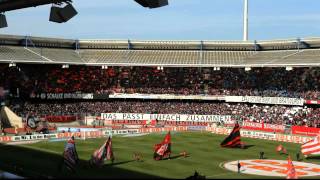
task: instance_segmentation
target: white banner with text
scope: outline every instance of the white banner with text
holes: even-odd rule
[[[110,94],[109,97],[110,98],[127,99],[125,98],[134,99],[174,99],[179,100],[177,99],[184,100],[224,100],[224,96],[203,95],[183,95],[165,94],[142,94],[136,93],[132,94],[120,93],[113,93],[115,94]]]
[[[304,102],[304,99],[298,98],[277,97],[270,97],[252,96],[225,96],[225,101],[228,102],[245,102],[249,103],[266,104],[273,104],[288,105],[292,105],[303,106]]]
[[[101,119],[108,120],[150,120],[171,121],[183,121],[204,122],[222,122],[224,123],[232,121],[231,115],[194,115],[188,114],[190,115],[176,114],[150,114],[130,113],[101,113]]]

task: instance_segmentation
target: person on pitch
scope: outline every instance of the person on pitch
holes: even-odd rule
[[[262,152],[264,151],[260,152],[260,159],[264,159],[264,152]]]
[[[238,169],[238,173],[240,173],[241,166],[241,162],[240,164],[239,159],[237,165]]]

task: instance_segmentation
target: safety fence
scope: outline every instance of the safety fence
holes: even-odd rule
[[[20,136],[0,136],[0,143],[17,142],[23,141],[44,140],[52,140],[65,139],[69,138],[73,136],[76,138],[86,138],[84,139],[93,138],[97,138],[104,137],[112,135],[140,134],[141,133],[157,133],[171,131],[177,131],[181,132],[186,131],[204,131],[211,132],[215,134],[221,134],[228,135],[232,130],[231,128],[223,127],[214,127],[180,126],[176,127],[172,126],[173,127],[149,128],[125,129],[99,129],[96,131],[69,132],[49,134],[24,135]],[[300,143],[298,144],[304,143],[312,139],[312,136],[302,136],[298,135],[284,134],[272,132],[268,132],[249,130],[242,129],[240,134],[244,137],[259,139],[271,140],[276,141],[283,142]]]
[[[187,127],[164,127],[160,128],[151,128],[129,129],[120,129],[114,130],[106,129],[102,129],[95,131],[70,132],[59,133],[49,134],[24,135],[20,136],[0,136],[0,143],[16,142],[23,141],[45,140],[53,140],[70,138],[73,136],[76,138],[96,138],[105,137],[111,135],[122,135],[129,134],[150,133],[156,133],[170,131],[187,131]]]

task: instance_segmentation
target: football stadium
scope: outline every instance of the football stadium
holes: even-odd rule
[[[256,40],[248,40],[248,0],[244,0],[244,28],[243,40],[120,40],[59,38],[0,34],[0,174],[0,178],[59,178],[162,179],[166,178],[185,179],[315,179],[320,178],[320,37],[284,39]],[[67,21],[77,14],[69,1],[35,0],[28,2],[17,0],[8,1],[4,0],[0,2],[0,12],[53,3],[66,2],[67,6],[63,8],[52,6],[50,14],[50,21],[57,22]],[[136,0],[141,6],[153,9],[169,5],[167,0]],[[0,27],[7,27],[4,13],[0,13]]]

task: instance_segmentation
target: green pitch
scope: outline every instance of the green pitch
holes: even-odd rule
[[[112,165],[108,160],[102,168],[90,168],[87,163],[93,152],[103,144],[106,138],[98,139],[76,140],[77,151],[81,160],[77,168],[77,172],[74,174],[65,169],[59,170],[59,165],[61,162],[65,142],[42,142],[33,144],[9,146],[0,145],[0,169],[11,172],[16,172],[21,175],[27,177],[37,177],[41,176],[60,177],[82,177],[125,178],[185,178],[192,175],[196,169],[200,175],[204,175],[208,178],[270,178],[263,176],[258,176],[239,174],[222,169],[219,165],[224,162],[241,159],[259,159],[259,151],[264,151],[267,159],[287,159],[286,155],[280,155],[275,152],[276,146],[281,143],[272,141],[242,138],[245,143],[252,146],[247,149],[234,149],[222,148],[218,145],[224,139],[225,135],[217,135],[206,132],[192,132],[180,133],[172,132],[172,160],[167,160],[157,161],[153,160],[153,145],[161,142],[165,134],[151,134],[143,136],[131,137],[113,136],[113,149],[116,160]],[[282,143],[294,161],[296,160],[295,155],[300,149],[300,145],[289,143]],[[138,162],[133,160],[133,152],[138,152],[142,154],[143,158],[143,162]],[[184,150],[191,155],[186,158],[177,156]],[[308,162],[319,163],[317,159],[308,160],[304,159],[303,162]],[[14,169],[14,165],[23,169]]]

